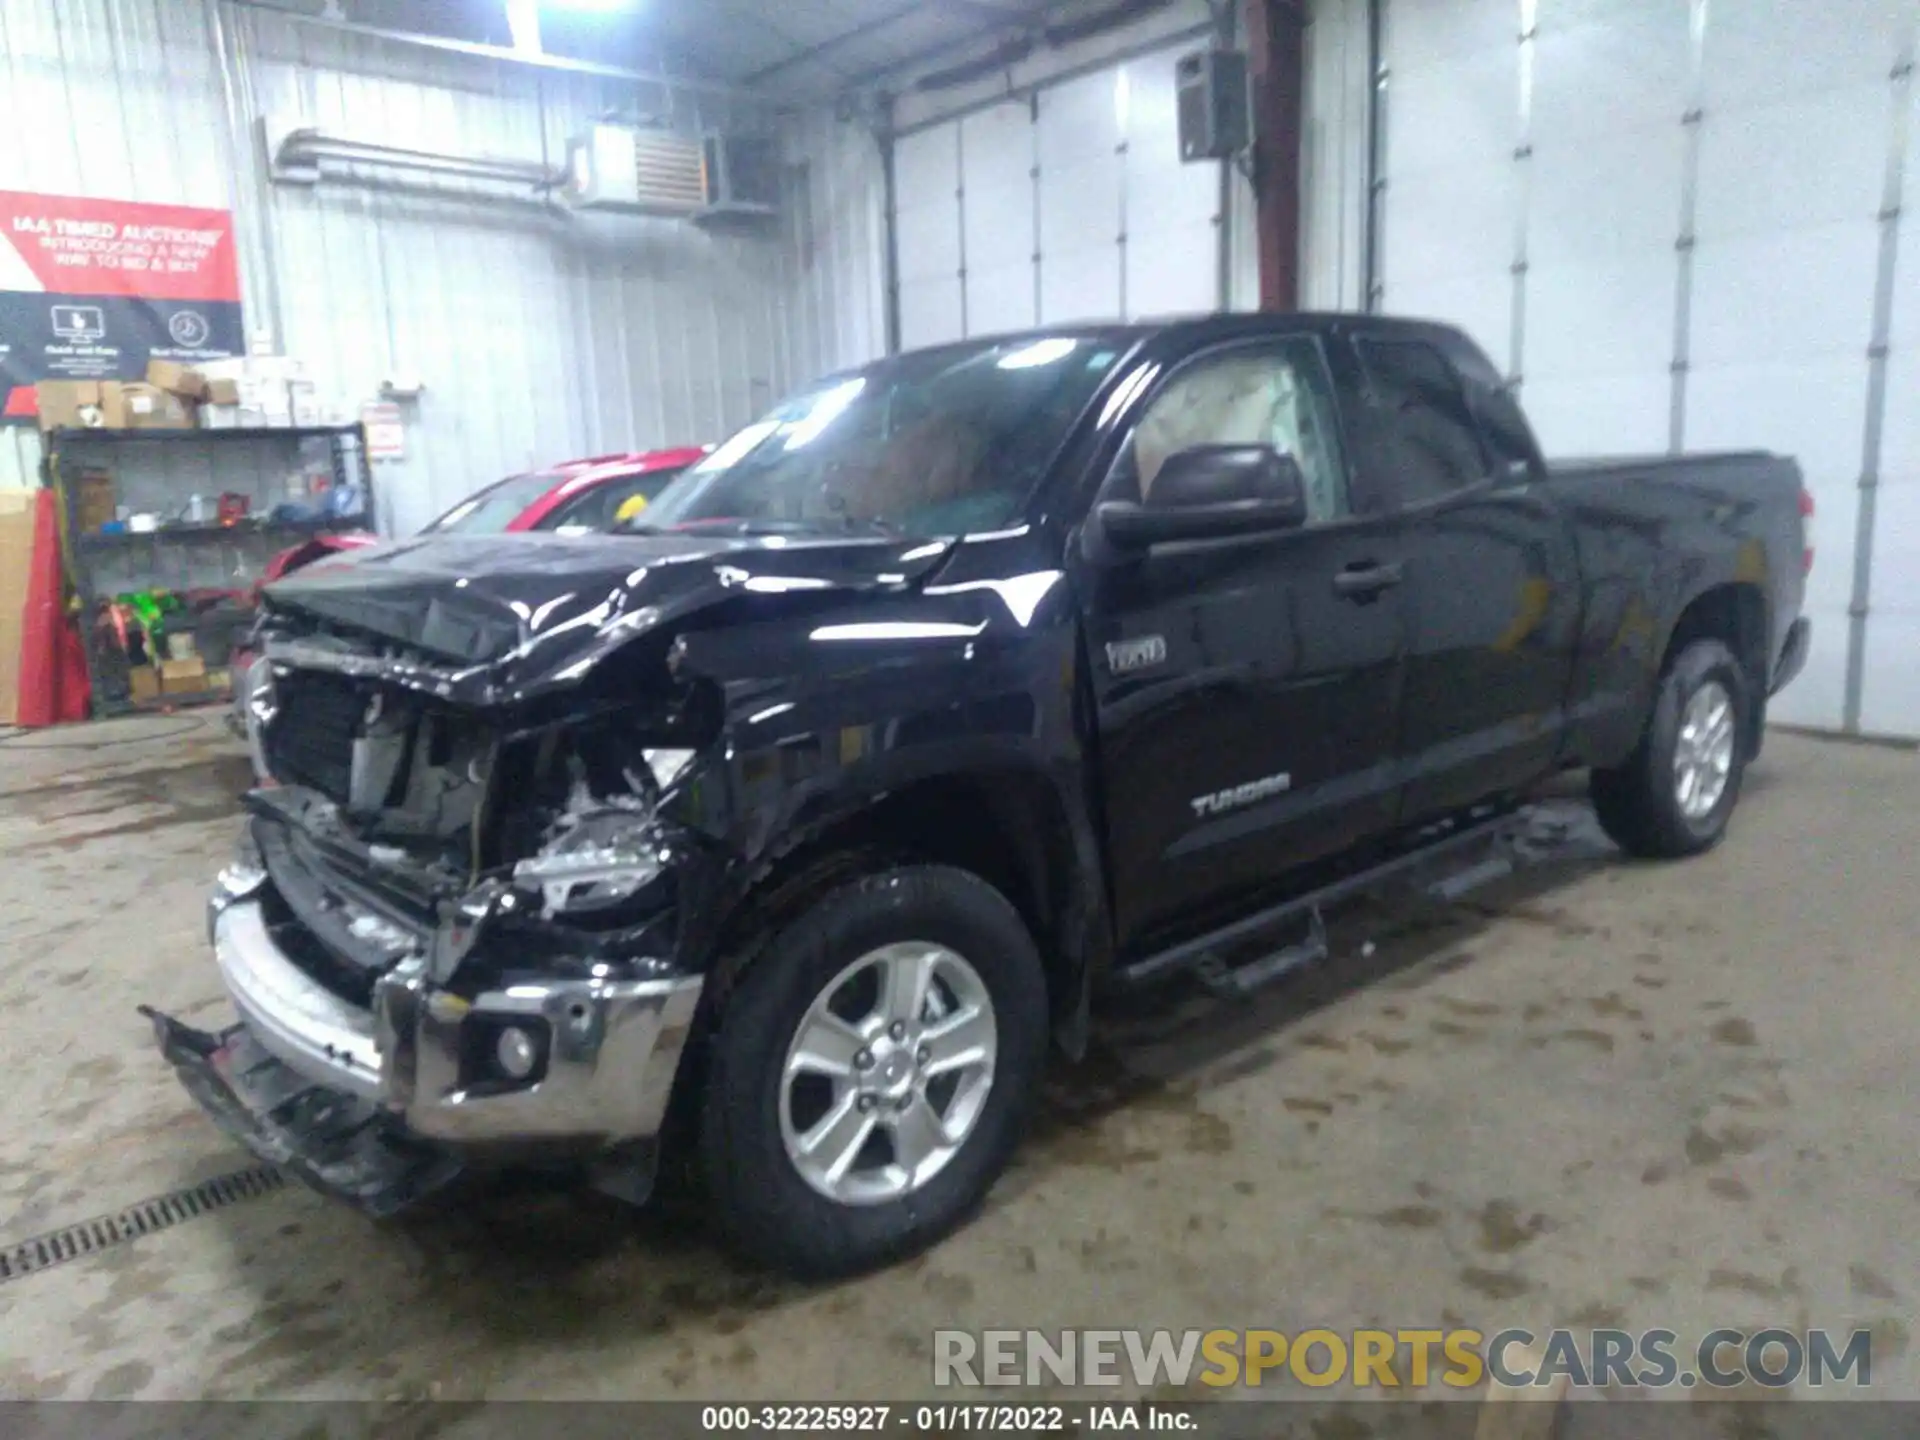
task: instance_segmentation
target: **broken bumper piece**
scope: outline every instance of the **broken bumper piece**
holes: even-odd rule
[[[164,1056],[212,1119],[258,1154],[322,1191],[375,1214],[392,1213],[447,1183],[465,1168],[537,1157],[542,1165],[582,1169],[596,1186],[637,1202],[651,1185],[653,1153],[701,990],[699,977],[562,979],[533,976],[463,995],[437,978],[426,954],[417,953],[378,978],[370,1005],[357,1004],[323,984],[282,946],[298,939],[276,930],[265,909],[274,883],[260,870],[237,866],[224,873],[208,912],[214,958],[241,1023],[211,1035],[149,1010]],[[432,955],[446,955],[445,935],[423,936]],[[496,1058],[504,1052],[523,1062],[511,1071]],[[518,1047],[501,1045],[510,1030],[526,1040]]]
[[[268,1052],[243,1022],[214,1035],[152,1010],[142,1009],[154,1025],[160,1048],[188,1091],[218,1125],[262,1159],[279,1166],[314,1189],[378,1217],[402,1210],[449,1184],[464,1168],[458,1155],[408,1136],[378,1105],[313,1083]]]

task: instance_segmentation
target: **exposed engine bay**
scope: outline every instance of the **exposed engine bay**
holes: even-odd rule
[[[313,973],[340,993],[360,993],[361,980],[428,948],[446,906],[483,903],[504,910],[492,928],[555,927],[608,939],[660,908],[646,894],[671,855],[658,814],[665,793],[695,756],[699,691],[665,676],[648,703],[604,704],[564,721],[449,705],[418,688],[372,674],[303,667],[276,659],[271,646],[252,685],[251,724],[265,786],[251,800],[263,861],[294,922],[320,943]]]

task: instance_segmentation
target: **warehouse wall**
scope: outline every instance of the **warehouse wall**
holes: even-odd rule
[[[650,85],[549,72],[330,31],[215,0],[7,0],[0,37],[0,129],[37,139],[0,150],[0,188],[227,207],[236,212],[247,319],[306,361],[324,393],[356,405],[390,375],[417,375],[427,388],[409,415],[408,456],[379,472],[387,527],[404,534],[485,481],[528,465],[607,450],[720,440],[789,388],[828,368],[866,358],[881,348],[878,152],[864,132],[819,116],[784,123],[794,163],[792,203],[766,231],[715,234],[682,221],[561,214],[469,181],[367,175],[305,187],[269,181],[253,122],[264,111],[405,146],[558,161],[568,136],[602,113],[659,115],[684,126],[727,121],[726,103]],[[36,447],[29,432],[0,436],[0,482],[28,477]]]
[[[1204,311],[1257,304],[1250,188],[1238,171],[1229,175],[1224,205],[1219,165],[1209,162],[1183,164],[1178,156],[1174,68],[1177,57],[1206,44],[1212,19],[1202,0],[1183,0],[1147,20],[1074,45],[1042,52],[1008,71],[970,85],[905,93],[896,112],[896,207],[902,344],[912,346],[1060,321]],[[1225,257],[1218,242],[1223,225],[1231,236]]]
[[[1890,735],[1920,736],[1920,437],[1915,333],[1920,324],[1920,265],[1908,212],[1920,188],[1912,66],[1920,9],[1912,0],[1632,0],[1383,0],[1385,68],[1381,302],[1389,312],[1433,315],[1465,325],[1513,377],[1550,453],[1767,448],[1797,457],[1816,501],[1816,563],[1806,604],[1817,636],[1806,674],[1778,700],[1776,719]],[[1317,71],[1322,96],[1350,93],[1343,123],[1356,142],[1341,173],[1353,225],[1365,216],[1365,60],[1343,80],[1330,51]],[[1324,0],[1316,30],[1364,36],[1366,0]]]
[[[1073,46],[1043,52],[1002,74],[948,90],[906,94],[898,109],[903,315],[908,343],[1004,324],[1192,309],[1256,309],[1259,286],[1252,189],[1239,170],[1229,175],[1223,213],[1217,166],[1180,164],[1174,148],[1173,67],[1177,56],[1207,43],[1213,18],[1204,0],[1180,0],[1148,19]],[[1302,213],[1302,304],[1313,309],[1359,308],[1365,303],[1362,269],[1368,78],[1366,7],[1343,0],[1316,0],[1308,6]],[[1228,231],[1224,291],[1212,233],[1222,214]],[[962,316],[961,248],[969,291]],[[989,218],[1008,219],[1002,235],[990,233]]]

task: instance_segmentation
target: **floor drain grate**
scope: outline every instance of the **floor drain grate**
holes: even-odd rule
[[[0,1282],[21,1278],[185,1222],[214,1211],[280,1190],[287,1182],[282,1172],[271,1165],[260,1165],[208,1179],[196,1185],[138,1203],[112,1215],[90,1219],[0,1250]]]

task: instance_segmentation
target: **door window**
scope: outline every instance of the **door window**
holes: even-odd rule
[[[559,507],[541,522],[541,529],[580,528],[601,532],[612,528],[626,502],[638,496],[649,503],[679,471],[663,470],[606,482],[591,489],[585,494]]]
[[[1131,450],[1140,499],[1145,500],[1166,458],[1190,446],[1214,444],[1267,445],[1296,459],[1303,477],[1310,523],[1322,523],[1348,514],[1348,497],[1329,382],[1317,346],[1309,340],[1272,347],[1240,349],[1198,361],[1177,372],[1150,401],[1133,434]]]
[[[1438,350],[1423,342],[1362,338],[1356,346],[1369,374],[1379,409],[1378,421],[1384,457],[1402,504],[1416,505],[1486,481],[1491,471],[1465,393],[1451,366]]]

